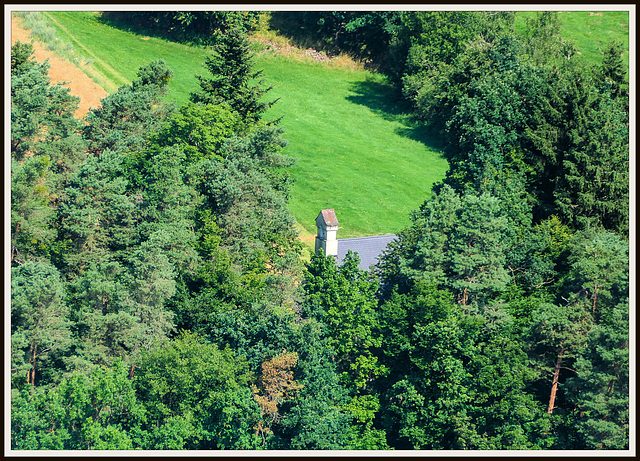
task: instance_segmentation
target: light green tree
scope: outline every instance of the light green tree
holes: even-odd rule
[[[148,449],[146,433],[140,427],[145,418],[143,406],[138,402],[132,380],[128,379],[128,367],[120,362],[116,362],[113,367],[99,367],[88,374],[76,372],[65,378],[56,386],[51,388],[41,387],[34,392],[21,391],[12,393],[11,434],[11,447],[17,450],[121,450]]]
[[[260,449],[262,440],[257,431],[257,425],[260,419],[260,409],[252,394],[250,386],[251,381],[246,361],[235,355],[231,349],[221,349],[188,332],[183,332],[174,340],[162,347],[141,357],[135,377],[135,384],[140,402],[144,405],[147,415],[146,427],[149,433],[149,449]]]
[[[357,388],[365,388],[368,382],[385,373],[386,368],[378,363],[378,358],[371,352],[381,345],[381,338],[377,333],[379,320],[376,311],[376,283],[368,279],[365,271],[358,268],[359,257],[351,251],[345,258],[341,265],[337,266],[334,258],[318,254],[313,255],[304,281],[305,301],[303,308],[303,315],[315,319],[325,326],[329,345],[334,351],[336,363],[339,371],[343,372],[346,379]]]
[[[68,350],[71,345],[71,330],[68,308],[64,298],[64,286],[58,270],[50,264],[39,262],[28,262],[11,270],[11,331],[12,381],[18,381],[18,377],[22,377],[31,387],[42,381],[56,381],[56,371],[44,369],[52,358]]]
[[[568,261],[571,265],[576,290],[587,290],[580,295],[586,295],[590,301],[590,309],[593,316],[600,321],[606,322],[612,308],[621,302],[628,298],[629,282],[629,243],[612,232],[591,230],[576,233],[571,243]]]

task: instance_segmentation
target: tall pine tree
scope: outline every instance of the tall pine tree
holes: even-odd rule
[[[253,55],[251,51],[246,32],[241,28],[234,26],[224,33],[220,33],[213,48],[213,55],[206,58],[204,65],[211,77],[196,76],[202,89],[198,92],[191,93],[191,101],[210,104],[226,103],[248,124],[257,123],[263,115],[276,101],[266,102],[260,100],[272,87],[262,87],[262,80],[256,81],[263,71],[254,71]]]

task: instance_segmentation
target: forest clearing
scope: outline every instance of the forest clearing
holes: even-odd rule
[[[11,19],[10,251],[7,274],[11,307],[6,326],[11,435],[5,454],[139,453],[216,450],[361,454],[433,452],[494,454],[540,452],[546,455],[635,454],[634,355],[635,292],[633,288],[635,229],[630,171],[630,61],[629,29],[636,7],[607,11],[69,11],[17,12]]]

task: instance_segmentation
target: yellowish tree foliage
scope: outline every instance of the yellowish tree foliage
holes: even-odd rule
[[[303,387],[294,380],[293,368],[297,365],[298,357],[297,352],[287,352],[285,348],[282,353],[266,361],[262,365],[262,375],[259,383],[259,387],[254,388],[254,398],[260,407],[263,420],[258,424],[257,431],[263,435],[271,433],[271,429],[272,425],[278,422],[282,417],[278,410],[278,406],[283,402],[296,396],[297,391]]]

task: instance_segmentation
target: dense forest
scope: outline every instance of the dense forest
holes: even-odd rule
[[[360,270],[354,252],[341,265],[319,253],[307,258],[287,204],[292,178],[282,128],[264,115],[274,102],[253,63],[249,37],[258,15],[239,12],[110,12],[110,19],[155,31],[172,39],[206,44],[212,52],[197,72],[199,87],[181,108],[166,102],[167,84],[174,75],[161,58],[139,68],[137,79],[109,95],[83,119],[73,117],[78,101],[65,86],[49,81],[49,63],[34,61],[32,44],[17,42],[11,49],[11,448],[18,450],[286,450],[629,450],[629,90],[620,43],[610,43],[596,68],[576,63],[574,47],[560,38],[557,13],[540,12],[522,33],[515,33],[513,12],[278,12],[279,21],[375,64],[392,81],[415,117],[441,136],[450,169],[371,271]]]

